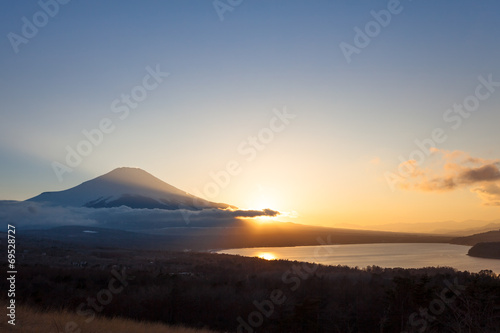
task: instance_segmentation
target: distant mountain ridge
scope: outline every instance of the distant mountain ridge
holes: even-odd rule
[[[388,231],[400,232],[421,233],[435,234],[461,236],[467,236],[474,234],[486,232],[500,229],[500,220],[497,219],[492,221],[468,220],[459,222],[455,221],[428,222],[416,223],[394,223],[364,226],[344,223],[336,224],[336,227],[365,230]]]
[[[103,175],[66,190],[53,192],[45,192],[35,197],[28,199],[27,201],[46,203],[53,205],[95,208],[105,208],[125,206],[132,208],[141,208],[175,210],[179,209],[198,210],[209,208],[224,209],[237,207],[226,204],[211,202],[188,193],[177,188],[138,168],[121,167]]]

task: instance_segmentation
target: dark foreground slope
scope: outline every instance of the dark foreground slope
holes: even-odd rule
[[[49,333],[62,332],[67,333],[90,332],[115,332],[138,333],[217,333],[213,331],[205,329],[193,329],[180,326],[170,326],[160,323],[154,322],[135,321],[128,319],[117,317],[111,318],[99,317],[83,325],[78,325],[82,318],[76,312],[72,312],[65,310],[50,310],[48,311],[26,306],[17,306],[15,326],[3,321],[0,324],[0,332],[33,333]],[[0,305],[3,309],[7,307],[7,302]]]
[[[89,331],[91,323],[98,317],[119,317],[142,321],[154,321],[172,325],[180,324],[190,327],[204,327],[223,332],[424,332],[497,332],[500,325],[500,279],[489,271],[475,274],[444,268],[406,269],[385,269],[373,267],[363,270],[345,267],[324,266],[288,261],[266,261],[261,259],[208,253],[134,250],[72,246],[62,247],[55,244],[47,244],[26,237],[18,243],[18,277],[16,283],[16,303],[48,311],[65,309],[78,315],[73,319],[83,333]],[[0,284],[2,291],[8,288],[6,278]],[[4,263],[1,269],[8,270]]]

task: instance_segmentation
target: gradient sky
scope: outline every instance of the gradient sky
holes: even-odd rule
[[[139,167],[177,187],[210,200],[230,203],[242,208],[256,209],[269,207],[286,213],[280,220],[331,226],[340,223],[368,224],[499,218],[500,206],[496,206],[498,178],[493,176],[464,181],[466,172],[489,165],[497,167],[500,156],[500,87],[489,95],[456,129],[442,118],[446,111],[475,93],[480,76],[500,82],[499,5],[498,1],[401,1],[396,13],[348,63],[339,45],[344,42],[354,46],[355,26],[363,30],[373,18],[371,11],[387,10],[389,1],[263,1],[245,0],[219,17],[212,1],[72,1],[60,6],[57,13],[15,52],[8,34],[23,36],[23,18],[43,20],[37,1],[5,1],[0,4],[0,55],[0,199],[25,200],[44,191],[63,190],[122,166]],[[53,161],[65,163],[67,145],[74,149],[85,137],[81,131],[97,128],[102,119],[110,118],[115,128],[60,182],[52,169]],[[435,128],[442,128],[447,138],[417,167],[422,173],[409,176],[392,190],[385,178],[387,172],[397,174],[398,167],[417,147],[414,141],[430,138]],[[148,67],[170,73],[124,120],[112,111],[112,102],[142,83]],[[275,118],[275,110],[284,110],[296,116],[251,159],[237,148],[249,148],[248,137],[257,136]],[[242,170],[214,195],[206,195],[205,187],[212,181],[209,173],[224,170],[229,161],[237,161]],[[419,185],[441,176],[455,179],[457,187],[433,189]],[[446,159],[454,151],[464,152],[456,155],[480,158],[474,166]]]

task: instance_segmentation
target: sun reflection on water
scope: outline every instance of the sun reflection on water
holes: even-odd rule
[[[268,252],[262,252],[264,253],[260,253],[259,252],[258,257],[266,260],[275,260],[276,258],[277,257],[273,254]]]

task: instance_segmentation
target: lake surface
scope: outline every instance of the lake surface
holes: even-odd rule
[[[435,243],[420,243],[398,244],[366,244],[311,246],[287,247],[271,247],[251,248],[231,249],[218,251],[218,253],[235,254],[252,257],[261,257],[267,259],[284,259],[311,262],[328,265],[343,265],[362,268],[373,265],[390,268],[400,267],[405,268],[419,268],[433,266],[451,267],[463,271],[478,272],[485,269],[500,274],[500,259],[487,259],[471,257],[467,255],[470,246]]]

